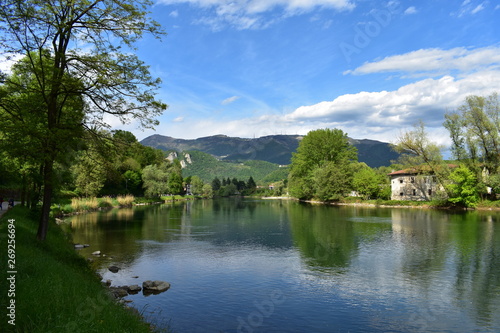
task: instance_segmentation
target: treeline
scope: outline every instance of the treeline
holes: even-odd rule
[[[227,161],[219,160],[210,154],[199,151],[187,151],[191,158],[192,163],[186,163],[186,167],[183,171],[184,177],[195,176],[200,177],[204,182],[209,183],[215,178],[221,176],[248,180],[249,177],[253,177],[256,182],[272,182],[287,177],[285,168],[281,168],[276,164],[264,161],[254,160],[232,161]]]
[[[365,164],[357,162],[357,149],[350,144],[346,133],[339,129],[319,129],[308,133],[300,142],[297,152],[293,154],[288,181],[288,191],[291,196],[304,200],[317,199],[324,201],[335,201],[353,195],[353,191],[367,199],[373,198],[390,199],[390,184],[387,179],[387,168],[372,169]]]
[[[55,162],[53,180],[55,198],[70,197],[114,196],[122,194],[132,194],[138,196],[154,193],[154,181],[158,175],[157,170],[164,171],[163,178],[174,192],[182,192],[183,182],[179,163],[166,161],[162,151],[141,145],[132,133],[119,130],[116,131],[100,131],[96,133],[88,132],[79,140]],[[42,198],[42,186],[40,174],[40,164],[34,159],[30,159],[29,155],[24,157],[11,152],[8,145],[3,145],[0,154],[0,172],[3,176],[0,180],[0,191],[7,194],[14,193],[18,195],[18,199],[30,206],[36,206]],[[12,144],[13,150],[18,149]]]
[[[410,167],[424,166],[435,176],[442,188],[442,197],[450,203],[468,207],[474,207],[482,200],[496,201],[497,197],[500,192],[500,100],[497,92],[487,96],[468,96],[458,109],[446,113],[443,125],[448,131],[451,141],[452,164],[443,160],[442,151],[444,147],[430,141],[423,122],[419,122],[413,129],[402,134],[398,139],[394,149],[405,153],[401,161]]]
[[[221,181],[217,176],[212,180],[211,185],[213,192],[213,196],[221,196],[225,197],[233,195],[250,195],[255,193],[257,186],[252,176],[251,175],[246,182],[242,180],[238,180],[237,178],[230,179],[229,176],[226,180],[224,177]]]
[[[309,132],[300,143],[297,152],[293,154],[289,177],[288,189],[291,196],[301,199],[338,200],[353,195],[369,198],[390,199],[391,193],[390,181],[387,174],[398,169],[410,169],[422,175],[426,174],[435,176],[439,184],[439,189],[433,198],[444,204],[475,207],[480,200],[496,200],[500,190],[500,101],[497,93],[487,96],[469,96],[457,110],[446,113],[443,126],[448,130],[452,144],[451,149],[454,161],[443,160],[442,151],[446,148],[430,141],[423,122],[417,123],[414,128],[401,134],[392,147],[402,155],[395,165],[373,169],[357,161],[356,148],[349,144],[347,135],[338,129],[322,129]]]

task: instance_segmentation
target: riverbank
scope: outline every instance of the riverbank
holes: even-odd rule
[[[278,196],[274,197],[260,197],[261,199],[270,200],[289,200],[298,201],[311,204],[341,206],[352,206],[378,208],[405,208],[428,209],[435,209],[461,211],[471,210],[486,211],[500,211],[500,201],[494,201],[484,200],[480,201],[476,207],[472,208],[467,208],[440,201],[409,201],[387,200],[365,200],[358,198],[347,198],[341,201],[301,200],[287,196],[281,197]]]
[[[107,289],[101,284],[100,279],[90,268],[86,260],[75,251],[68,235],[55,223],[51,223],[45,242],[36,241],[37,223],[36,215],[26,208],[19,206],[6,213],[0,219],[0,231],[2,247],[0,251],[2,259],[0,263],[2,294],[0,298],[0,332],[74,332],[150,332],[154,330],[146,323],[140,315],[120,304],[108,294]]]

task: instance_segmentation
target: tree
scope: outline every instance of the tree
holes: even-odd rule
[[[443,161],[441,153],[442,146],[430,141],[424,127],[424,122],[420,121],[415,125],[413,130],[409,130],[401,133],[393,147],[394,150],[401,154],[400,161],[403,165],[419,169],[425,172],[434,174],[442,187],[447,193],[446,181],[448,178],[450,171],[448,165]]]
[[[314,195],[321,200],[325,201],[338,200],[347,195],[351,188],[352,178],[352,174],[350,164],[345,161],[338,163],[340,162],[327,161],[322,167],[316,168],[313,172]]]
[[[215,177],[212,182],[211,184],[213,191],[218,192],[222,185],[220,179],[217,177]]]
[[[181,194],[183,191],[183,180],[182,175],[180,175],[176,172],[170,172],[168,179],[168,192],[171,194]]]
[[[356,191],[366,199],[377,197],[381,189],[381,184],[383,184],[383,180],[379,176],[373,169],[365,165],[361,169],[354,173],[353,178],[352,184],[355,191]]]
[[[203,188],[203,192],[202,194],[204,197],[211,198],[213,197],[213,190],[211,185],[209,184],[204,184]]]
[[[75,175],[75,183],[77,192],[87,197],[97,196],[99,192],[103,187],[106,179],[106,162],[105,160],[94,147],[90,147],[90,148],[80,153],[73,168],[72,168]]]
[[[42,51],[45,58],[32,60],[29,56],[23,58],[14,65],[0,88],[0,116],[2,120],[0,124],[0,149],[8,154],[11,159],[17,159],[20,163],[20,171],[22,170],[23,193],[30,182],[34,201],[39,202],[39,194],[43,184],[43,174],[47,167],[44,162],[50,154],[52,171],[57,163],[67,167],[69,163],[65,156],[73,156],[72,152],[79,146],[83,131],[81,126],[84,116],[85,103],[80,95],[67,93],[64,97],[65,103],[61,105],[60,114],[49,131],[48,127],[49,121],[46,116],[45,108],[46,104],[43,93],[40,89],[39,80],[45,80],[47,73],[50,69],[50,54],[46,51]],[[81,85],[81,81],[67,74],[61,78],[66,89],[78,89]],[[50,85],[46,84],[45,89],[51,89]]]
[[[200,177],[196,176],[192,176],[190,181],[191,189],[192,194],[197,195],[202,195],[203,193],[204,182],[202,181]]]
[[[500,100],[498,94],[494,93],[486,97],[472,95],[467,97],[462,105],[455,111],[446,114],[444,125],[449,131],[452,142],[452,153],[455,158],[466,165],[471,170],[475,172],[477,179],[482,179],[483,183],[489,181],[482,178],[484,167],[492,177],[500,171]]]
[[[257,186],[252,176],[250,176],[247,182],[246,187],[250,193],[254,193]]]
[[[120,0],[69,1],[7,0],[0,5],[0,42],[6,54],[22,54],[28,57],[29,72],[34,76],[41,105],[36,111],[36,116],[45,119],[40,123],[47,134],[41,156],[43,189],[42,208],[37,236],[38,240],[44,240],[47,232],[49,215],[54,186],[54,163],[61,154],[58,144],[62,135],[56,135],[62,128],[60,121],[68,111],[68,103],[74,102],[73,96],[81,96],[85,102],[85,119],[80,124],[90,130],[106,126],[103,115],[106,113],[117,116],[123,123],[135,118],[144,127],[151,127],[157,123],[155,119],[167,106],[155,100],[153,91],[159,86],[160,81],[151,77],[148,68],[134,53],[134,43],[146,33],[159,37],[163,34],[158,24],[149,18],[146,9],[152,3],[147,0],[139,0],[131,3]]]
[[[477,203],[479,199],[477,191],[477,180],[475,174],[469,169],[465,166],[461,166],[453,170],[453,171],[450,175],[450,179],[452,183],[447,185],[450,193],[450,197],[448,200],[453,203],[461,205],[465,207],[476,207]]]
[[[345,165],[357,160],[357,151],[355,147],[350,144],[347,135],[341,129],[320,129],[308,133],[300,142],[296,153],[293,153],[289,177],[289,191],[292,196],[302,199],[309,199],[313,197],[318,186],[324,182],[317,177],[322,177],[328,175],[333,177],[335,165]],[[324,174],[317,170],[327,166]],[[324,184],[328,186],[336,186],[333,184]],[[341,170],[346,171],[347,169],[342,167]]]
[[[169,172],[165,165],[159,165],[161,166],[153,165],[149,165],[144,168],[142,172],[143,184],[144,189],[145,187],[145,195],[149,197],[158,197],[168,192],[168,188]]]

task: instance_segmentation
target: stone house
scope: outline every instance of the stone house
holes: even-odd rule
[[[391,200],[427,201],[435,197],[438,192],[442,192],[443,189],[437,180],[437,177],[428,172],[426,173],[415,168],[396,171],[389,174],[391,181]]]

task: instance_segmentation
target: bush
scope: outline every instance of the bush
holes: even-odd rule
[[[117,199],[119,205],[123,207],[124,206],[131,206],[133,203],[135,199],[134,195],[128,194],[124,196],[118,196]]]
[[[110,208],[114,206],[114,201],[111,197],[107,196],[105,196],[99,200],[99,207],[102,208]]]

